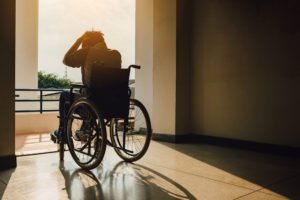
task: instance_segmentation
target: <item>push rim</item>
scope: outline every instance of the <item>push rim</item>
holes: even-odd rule
[[[146,152],[149,146],[152,134],[151,130],[151,126],[149,116],[144,106],[137,100],[131,98],[130,103],[130,107],[129,111],[128,122],[124,119],[118,118],[113,119],[111,123],[110,135],[112,142],[115,147],[115,150],[118,155],[126,161],[132,162],[137,160],[141,158]],[[125,141],[125,146],[123,145]]]
[[[80,166],[85,169],[90,169],[98,166],[102,160],[105,152],[106,146],[106,133],[104,124],[103,120],[99,115],[94,105],[86,99],[75,102],[71,108],[68,115],[67,131],[67,135],[68,147],[71,154],[76,163]]]

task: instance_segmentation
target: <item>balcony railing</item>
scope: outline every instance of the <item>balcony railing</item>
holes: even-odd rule
[[[69,89],[15,89],[15,98],[16,96],[15,102],[38,102],[39,104],[39,109],[16,109],[15,112],[18,113],[38,112],[42,114],[42,113],[47,112],[58,112],[59,110],[57,106],[57,109],[45,109],[44,102],[58,102],[59,100],[59,98],[53,99],[46,98],[45,95],[49,96],[50,95],[59,94],[63,91],[67,91]],[[38,92],[38,98],[31,98],[27,97],[30,95],[22,95],[18,94],[18,92],[23,94],[31,92]],[[24,98],[22,98],[22,96],[27,96]],[[55,93],[50,93],[53,92]],[[46,93],[47,91],[47,95]]]

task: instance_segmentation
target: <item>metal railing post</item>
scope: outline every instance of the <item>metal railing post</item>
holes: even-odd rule
[[[40,114],[42,114],[43,110],[43,90],[40,90]]]

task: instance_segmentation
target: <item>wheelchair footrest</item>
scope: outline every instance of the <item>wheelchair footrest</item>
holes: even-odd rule
[[[54,132],[50,134],[51,139],[54,143],[58,143],[58,139],[56,135],[55,136],[55,132]]]

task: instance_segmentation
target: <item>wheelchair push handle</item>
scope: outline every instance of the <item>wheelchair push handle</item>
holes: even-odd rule
[[[138,65],[131,65],[130,64],[129,69],[133,68],[136,69],[140,69],[142,67]]]

